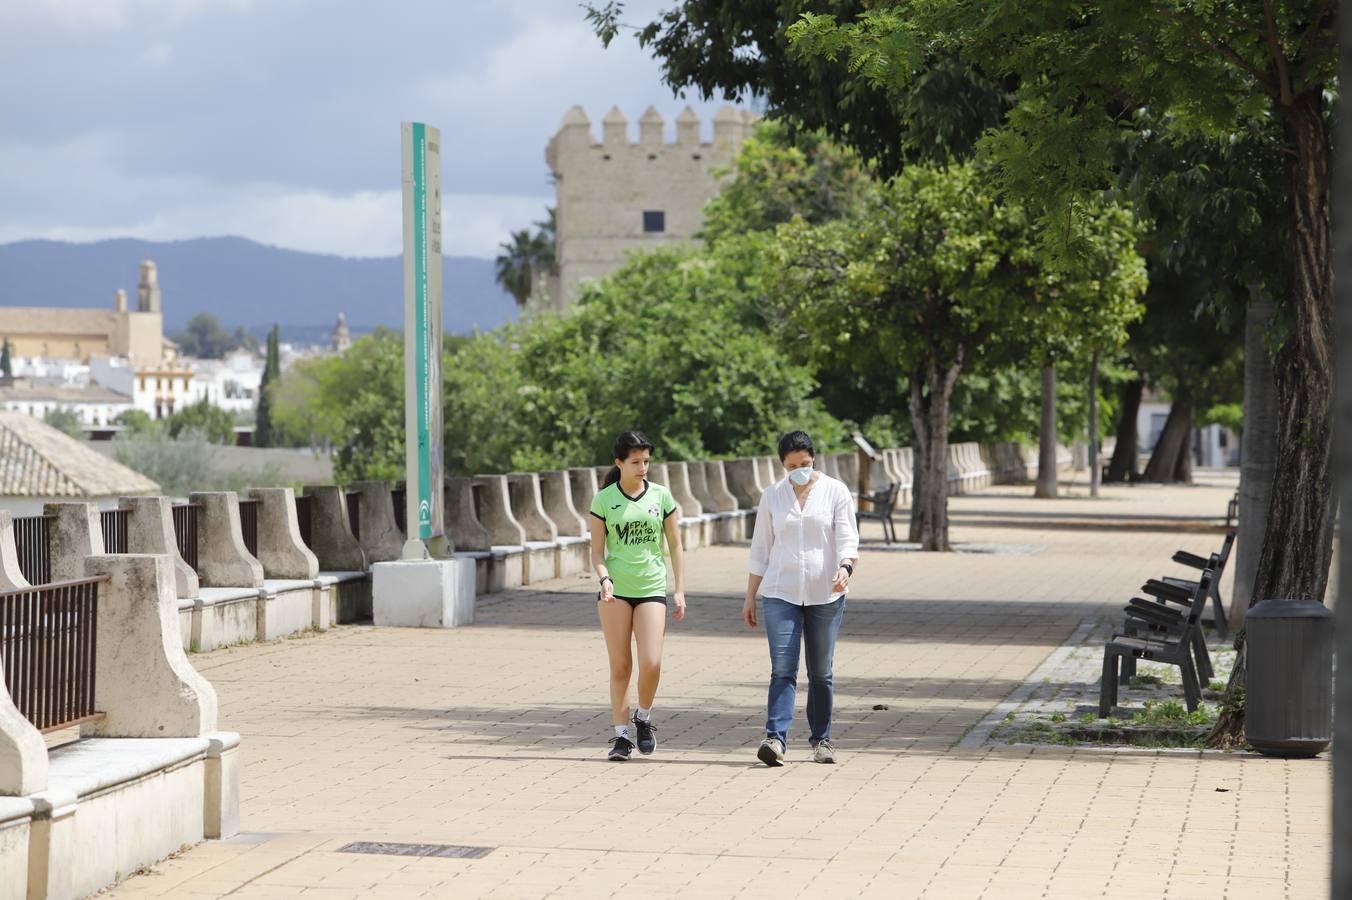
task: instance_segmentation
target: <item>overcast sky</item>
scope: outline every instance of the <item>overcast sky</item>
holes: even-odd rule
[[[604,51],[571,0],[0,0],[0,242],[40,237],[80,241],[125,236],[162,240],[233,234],[292,249],[360,256],[401,253],[399,122],[416,119],[442,128],[444,251],[452,255],[493,256],[510,229],[529,226],[553,200],[543,149],[570,105],[583,105],[599,138],[601,116],[615,104],[630,118],[634,139],[639,115],[651,103],[667,118],[668,140],[674,139],[674,116],[688,101],[702,117],[707,141],[714,104],[678,99],[660,81],[658,66],[625,33]],[[634,0],[625,18],[638,22],[674,0]]]

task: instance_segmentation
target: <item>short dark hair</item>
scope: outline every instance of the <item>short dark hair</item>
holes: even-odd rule
[[[794,430],[783,435],[778,442],[778,448],[779,456],[782,462],[791,452],[805,451],[815,459],[815,450],[812,440],[808,434],[801,430]]]

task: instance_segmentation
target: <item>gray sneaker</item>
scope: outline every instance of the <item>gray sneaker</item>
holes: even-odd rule
[[[813,759],[815,763],[832,764],[836,763],[834,749],[829,740],[821,740],[813,747]]]
[[[758,758],[769,767],[782,767],[785,754],[785,746],[778,738],[767,736],[759,746],[757,754]]]

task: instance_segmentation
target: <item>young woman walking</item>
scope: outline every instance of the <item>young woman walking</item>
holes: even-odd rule
[[[615,733],[610,740],[609,761],[628,761],[635,746],[646,756],[657,748],[651,711],[660,678],[667,609],[666,576],[661,540],[665,534],[675,580],[673,621],[681,621],[685,614],[683,555],[674,500],[666,487],[648,482],[647,477],[653,445],[640,431],[626,431],[613,444],[614,466],[591,504],[591,563],[599,579],[598,610],[609,658],[611,703]],[[633,666],[631,641],[638,646],[638,708],[630,718],[629,687]]]
[[[763,491],[755,522],[743,614],[748,628],[757,627],[756,598],[760,596],[772,667],[768,693],[766,735],[758,749],[758,758],[768,766],[782,766],[794,710],[800,650],[805,643],[809,685],[806,710],[813,761],[820,763],[835,763],[835,751],[831,741],[834,648],[846,606],[846,593],[857,562],[859,539],[850,491],[844,483],[813,469],[815,453],[811,438],[800,430],[783,435],[777,448],[787,476]]]

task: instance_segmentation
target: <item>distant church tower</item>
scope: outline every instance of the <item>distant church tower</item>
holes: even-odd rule
[[[157,265],[152,261],[144,260],[140,265],[140,282],[138,288],[138,312],[161,313],[161,295],[158,283]]]
[[[339,312],[336,324],[332,334],[331,341],[332,349],[341,354],[351,346],[351,338],[349,329],[346,321],[344,312]]]
[[[556,261],[559,275],[537,286],[531,303],[537,308],[563,310],[575,300],[581,282],[607,275],[623,264],[627,250],[663,247],[690,241],[703,225],[703,207],[722,189],[712,170],[730,166],[744,141],[753,131],[756,117],[750,111],[724,106],[713,118],[713,143],[700,143],[700,119],[688,106],[676,119],[676,143],[664,143],[664,120],[652,106],[639,119],[639,142],[630,142],[628,119],[616,106],[602,119],[602,142],[595,142],[586,112],[578,105],[569,110],[547,148],[545,157],[556,182]]]

